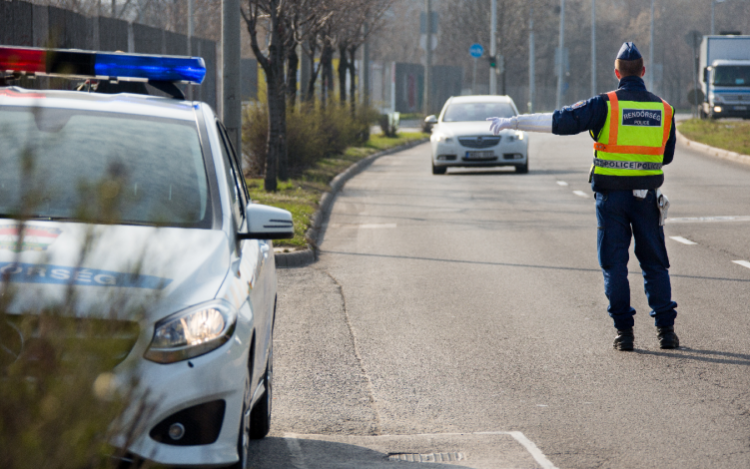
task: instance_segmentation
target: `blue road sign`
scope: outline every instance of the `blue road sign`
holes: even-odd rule
[[[478,43],[475,43],[471,45],[469,50],[470,54],[473,58],[478,58],[482,56],[484,52],[484,49],[482,45]]]

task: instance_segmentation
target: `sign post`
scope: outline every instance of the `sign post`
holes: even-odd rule
[[[477,65],[478,59],[483,55],[484,51],[483,47],[480,43],[475,43],[470,46],[469,51],[470,55],[474,58],[473,77],[472,86],[472,93],[475,94],[476,92],[476,85]]]

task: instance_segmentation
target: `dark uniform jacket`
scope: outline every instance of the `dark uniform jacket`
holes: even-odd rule
[[[559,135],[573,135],[588,130],[594,141],[603,129],[607,116],[608,110],[607,103],[609,99],[605,93],[554,112],[553,117],[552,133]],[[660,187],[663,183],[663,175],[657,177],[653,176],[639,177],[634,175],[629,177],[597,175],[592,179],[592,189],[596,192],[604,192],[616,190],[653,189]],[[617,92],[618,99],[622,101],[661,102],[661,98],[647,91],[644,82],[640,77],[630,76],[620,80]],[[676,140],[674,114],[671,125],[670,135],[666,145],[663,160],[664,165],[671,163],[673,159]]]

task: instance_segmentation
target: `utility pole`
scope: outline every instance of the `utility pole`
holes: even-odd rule
[[[528,112],[533,113],[535,97],[535,49],[533,23],[533,6],[530,10],[529,27],[529,93]]]
[[[559,41],[558,70],[557,96],[556,99],[556,109],[560,109],[562,106],[562,98],[564,82],[564,29],[565,7],[565,0],[561,0],[560,20]]]
[[[490,56],[493,57],[497,60],[497,42],[496,38],[497,30],[497,0],[491,0],[491,23],[490,46]],[[489,95],[497,95],[497,68],[494,67],[489,70],[490,74],[489,83]]]
[[[596,19],[595,0],[591,0],[591,8],[592,12],[591,21],[591,60],[592,64],[591,73],[591,96],[596,96],[597,92],[597,84],[596,61]]]
[[[365,107],[369,106],[370,102],[370,62],[369,55],[370,57],[369,34],[369,28],[368,23],[365,22],[363,26],[366,40],[363,45],[362,77],[362,101]]]
[[[431,105],[430,101],[431,91],[432,65],[432,11],[431,0],[425,0],[426,14],[426,42],[425,49],[426,55],[424,81],[424,88],[423,111],[425,115],[431,115]]]
[[[650,34],[649,55],[648,89],[648,91],[654,93],[654,73],[655,69],[654,64],[654,6],[654,0],[651,0]]]
[[[223,122],[227,130],[229,138],[242,161],[241,154],[241,107],[240,86],[241,82],[240,69],[241,50],[240,45],[240,5],[239,0],[222,0],[222,66],[223,74],[222,78]]]

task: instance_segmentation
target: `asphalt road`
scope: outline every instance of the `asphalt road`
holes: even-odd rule
[[[279,271],[279,306],[275,339],[275,396],[272,436],[256,444],[252,468],[384,467],[549,468],[750,468],[750,262],[744,266],[733,261],[750,261],[750,167],[713,159],[679,147],[673,164],[667,167],[664,190],[672,203],[666,230],[674,299],[679,303],[676,330],[684,347],[674,351],[660,351],[642,287],[640,270],[631,249],[630,277],[633,305],[636,309],[636,352],[613,351],[614,329],[607,315],[602,276],[597,262],[595,206],[587,180],[592,145],[588,136],[562,137],[532,134],[529,175],[517,175],[509,170],[478,171],[452,170],[445,176],[430,175],[428,144],[382,158],[347,184],[337,199],[323,242],[321,261],[309,267]]]

